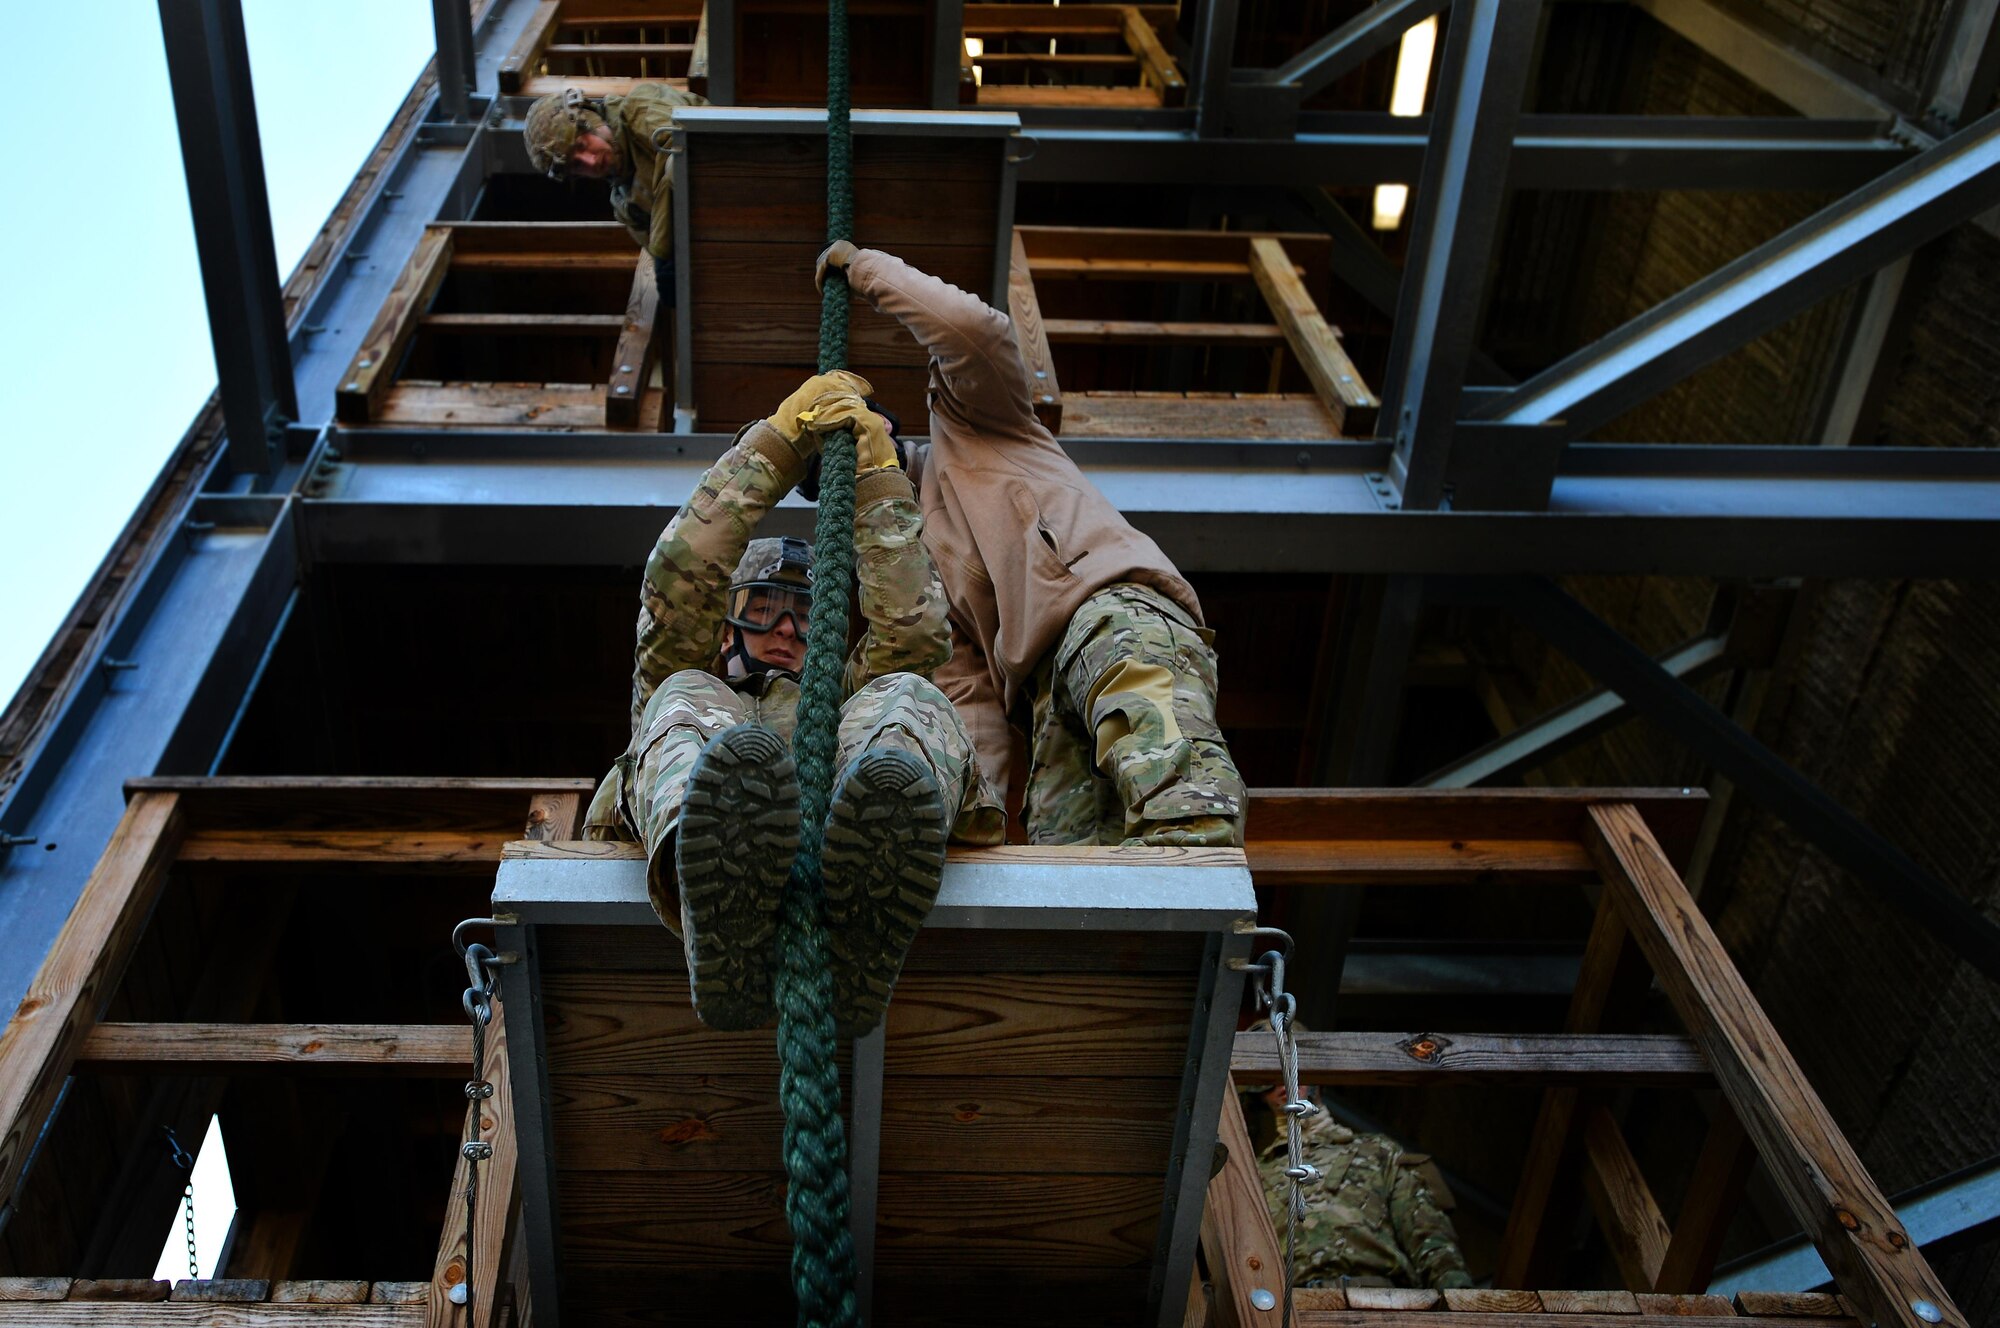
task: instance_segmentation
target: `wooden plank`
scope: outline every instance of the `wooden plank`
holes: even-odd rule
[[[1040,423],[1053,433],[1061,431],[1063,419],[1063,403],[1047,332],[1021,237],[1016,233],[1010,236],[1011,249],[1008,284],[1009,311],[1018,348],[1029,373],[1034,414]]]
[[[1137,6],[1124,6],[1122,10],[1122,31],[1127,44],[1140,63],[1142,84],[1156,90],[1163,105],[1179,106],[1185,99],[1185,83],[1175,62],[1165,49],[1152,23],[1142,14]]]
[[[903,1075],[890,1078],[883,1106],[881,1172],[937,1172],[1164,1175],[1174,1120],[1178,1081],[1104,1078],[926,1077]],[[774,1171],[781,1168],[782,1113],[767,1077],[717,1071],[705,1074],[552,1075],[550,1085],[555,1153],[565,1171]]]
[[[1449,1288],[1442,1291],[1446,1309],[1455,1312],[1478,1312],[1524,1314],[1539,1313],[1542,1308],[1539,1297],[1532,1290],[1509,1290],[1474,1288]]]
[[[1638,1305],[1632,1293],[1624,1291],[1602,1290],[1544,1290],[1539,1292],[1545,1312],[1552,1314],[1570,1314],[1579,1313],[1633,1315],[1638,1314]]]
[[[1736,1294],[1735,1303],[1741,1313],[1747,1315],[1761,1315],[1783,1318],[1852,1316],[1855,1307],[1843,1297],[1833,1293],[1818,1292],[1744,1291]]]
[[[389,427],[505,427],[563,431],[592,430],[604,427],[605,385],[576,384],[404,383],[391,388],[374,423]],[[648,388],[641,412],[641,430],[658,431],[667,395],[659,388]]]
[[[878,1193],[877,1274],[933,1270],[943,1261],[955,1269],[1144,1269],[1150,1262],[1160,1206],[1159,1177],[931,1174],[884,1174]],[[791,1241],[783,1213],[783,1173],[703,1172],[568,1172],[558,1187],[560,1226],[570,1278],[586,1276],[585,1269],[690,1270],[768,1269],[780,1277],[790,1261]]]
[[[69,1292],[72,1279],[67,1277],[30,1277],[8,1276],[0,1278],[0,1301],[30,1301],[43,1302],[64,1300]]]
[[[1349,1286],[1346,1290],[1346,1302],[1349,1309],[1397,1312],[1421,1312],[1443,1309],[1444,1301],[1439,1291],[1428,1288]]]
[[[1283,1248],[1272,1225],[1253,1147],[1237,1094],[1225,1092],[1216,1137],[1228,1153],[1222,1169],[1209,1180],[1202,1220],[1201,1249],[1213,1286],[1215,1320],[1220,1328],[1276,1328],[1283,1320],[1284,1289],[1289,1279]],[[1269,1291],[1276,1299],[1273,1309],[1259,1310],[1250,1299],[1257,1290]]]
[[[1585,1183],[1602,1230],[1629,1291],[1651,1291],[1658,1283],[1665,1254],[1672,1233],[1614,1116],[1601,1104],[1588,1112],[1584,1120]]]
[[[1711,1082],[1706,1063],[1693,1040],[1672,1034],[1523,1034],[1352,1032],[1311,1031],[1297,1035],[1300,1079],[1306,1084],[1390,1086],[1585,1083],[1612,1085],[1660,1084],[1702,1087]],[[1232,1057],[1232,1070],[1239,1083],[1275,1082],[1278,1061],[1269,1033],[1238,1032]]]
[[[1249,261],[1224,259],[1040,256],[1030,251],[1031,270],[1039,280],[1189,281],[1214,282],[1252,279]],[[1065,94],[1084,90],[1064,89]],[[1112,92],[1123,90],[1105,89],[1096,91]]]
[[[632,76],[539,75],[526,79],[519,95],[534,98],[575,88],[590,98],[627,95],[642,82],[696,91],[691,78],[650,76],[644,79]]]
[[[181,1279],[175,1282],[170,1299],[176,1302],[191,1303],[262,1303],[268,1298],[270,1287],[269,1279]]]
[[[645,388],[650,383],[654,366],[660,362],[660,347],[665,336],[665,321],[658,319],[659,295],[654,263],[642,260],[635,265],[631,292],[620,324],[605,401],[605,423],[612,427],[634,427],[638,426]]]
[[[1085,1065],[1095,1077],[1156,1078],[1178,1076],[1185,1053],[1186,1031],[1194,994],[1192,978],[1108,977],[1092,974],[989,975],[910,974],[900,981],[888,1015],[887,1073],[938,1076],[1063,1075]],[[690,1006],[685,980],[669,974],[551,973],[544,976],[544,1008],[549,1020],[548,1052],[551,1075],[710,1072],[724,1066],[758,1071],[776,1063],[769,1033],[721,1033],[698,1022]]]
[[[1249,866],[1258,883],[1302,885],[1363,883],[1404,884],[1529,882],[1543,883],[1586,882],[1595,875],[1583,846],[1568,840],[1497,840],[1458,838],[1437,840],[1397,839],[1319,842],[1307,841],[1253,841],[1245,848]]]
[[[1688,1317],[1730,1317],[1736,1313],[1729,1299],[1720,1295],[1689,1294],[1639,1293],[1636,1298],[1641,1314],[1681,1318]]]
[[[1184,437],[1257,438],[1332,438],[1338,436],[1338,422],[1329,416],[1316,396],[1245,396],[1228,399],[1197,399],[1182,394],[1136,395],[1101,393],[1070,393],[1065,397],[1064,436],[1080,438],[1097,437],[1168,438]]]
[[[1654,1290],[1668,1293],[1691,1292],[1709,1285],[1731,1219],[1735,1214],[1756,1159],[1755,1148],[1728,1102],[1720,1102],[1691,1175]]]
[[[115,991],[157,901],[184,831],[176,793],[144,793],[134,796],[14,1014],[0,1035],[0,1201],[12,1201],[27,1157],[59,1101],[80,1043]]]
[[[973,65],[984,67],[1104,68],[1137,69],[1140,64],[1139,56],[1129,52],[1078,52],[1062,53],[1036,52],[1002,52],[984,53],[970,58]]]
[[[347,830],[273,830],[214,828],[197,831],[187,836],[179,860],[194,863],[269,863],[366,865],[371,864],[441,864],[490,865],[498,862],[505,836],[473,831],[438,830],[386,831],[369,829]]]
[[[1116,34],[1122,32],[1125,13],[1129,8],[1151,23],[1175,21],[1175,5],[1066,4],[1055,8],[1039,3],[974,3],[964,4],[964,28],[967,35],[1082,35],[1086,33]]]
[[[417,327],[417,322],[438,292],[452,262],[455,232],[449,227],[429,226],[425,228],[410,258],[384,300],[336,392],[336,416],[345,423],[366,423],[374,419],[390,388]]]
[[[1604,873],[1607,889],[1681,1018],[1699,1042],[1780,1192],[1819,1250],[1843,1291],[1875,1322],[1919,1327],[1912,1303],[1929,1300],[1949,1325],[1966,1322],[1828,1113],[1634,807],[1613,804],[1592,808],[1592,848]]]
[[[448,1078],[462,1077],[470,1064],[470,1030],[462,1025],[366,1025],[206,1023],[100,1023],[83,1038],[75,1062],[78,1071],[162,1074],[231,1074],[258,1071],[289,1073],[332,1071]]]
[[[709,272],[696,270],[694,361],[698,367],[721,363],[759,365],[777,361],[797,362],[817,353],[817,312],[811,303],[794,298],[788,302],[756,303],[740,302],[750,288],[734,288],[727,303],[712,300],[721,283],[711,281]],[[854,307],[850,324],[850,362],[857,365],[893,365],[920,372],[928,365],[928,354],[895,320],[863,306]]]
[[[1185,322],[1139,320],[1051,319],[1044,323],[1049,344],[1082,344],[1279,346],[1287,344],[1282,330],[1275,323]]]
[[[71,1286],[69,1296],[71,1301],[109,1302],[124,1304],[165,1302],[171,1294],[172,1284],[166,1280],[121,1278],[117,1279],[76,1279]]]
[[[579,823],[583,810],[582,794],[574,792],[562,793],[538,793],[531,800],[524,833],[525,838],[541,842],[573,839],[579,831]]]
[[[1861,1328],[1853,1318],[1810,1318],[1681,1316],[1668,1314],[1580,1312],[1564,1312],[1560,1318],[1541,1316],[1531,1319],[1515,1313],[1466,1312],[1437,1320],[1438,1328]],[[1296,1314],[1295,1321],[1301,1328],[1382,1328],[1395,1322],[1378,1311],[1330,1310]]]
[[[588,58],[609,57],[624,58],[671,57],[692,56],[693,43],[676,43],[668,42],[646,43],[605,42],[601,43],[552,43],[544,48],[544,55],[550,58]]]
[[[982,109],[1005,109],[1019,107],[1040,107],[1094,109],[1148,109],[1160,106],[1160,93],[1149,87],[1105,87],[1028,84],[986,83],[976,87],[975,104]]]
[[[1102,845],[1004,845],[983,847],[954,844],[948,847],[947,862],[971,865],[1014,864],[1037,867],[1060,866],[1067,868],[1202,867],[1243,868],[1246,864],[1245,851],[1239,848],[1136,844]],[[643,860],[644,847],[625,841],[572,840],[559,842],[515,840],[504,845],[501,856],[507,859]]]
[[[272,1287],[270,1299],[272,1303],[353,1304],[364,1304],[369,1302],[370,1283],[366,1280],[289,1280],[276,1282]]]
[[[551,39],[560,7],[559,0],[541,0],[531,14],[519,37],[503,59],[498,72],[499,89],[503,94],[518,95],[522,93],[526,79],[538,70],[543,49]]]
[[[425,1299],[425,1328],[490,1328],[494,1324],[500,1281],[517,1192],[517,1149],[505,1026],[500,1000],[494,998],[481,1077],[493,1085],[492,1097],[469,1103],[467,1125],[476,1114],[479,1139],[491,1146],[491,1156],[483,1162],[471,1162],[461,1151],[455,1167],[442,1237]],[[466,1243],[466,1188],[477,1179],[471,1246]],[[470,1306],[452,1304],[449,1289],[467,1280],[469,1258]]]
[[[81,1302],[74,1298],[66,1302],[29,1305],[0,1304],[0,1324],[10,1328],[161,1328],[301,1328],[416,1328],[423,1323],[420,1306],[226,1303],[195,1305],[162,1301],[156,1304],[113,1304]]]
[[[1279,240],[1264,235],[1250,240],[1250,262],[1253,278],[1327,410],[1344,418],[1345,409],[1376,407],[1379,403],[1320,312],[1311,294],[1299,279],[1293,263]]]
[[[420,1281],[376,1281],[371,1284],[369,1299],[371,1304],[422,1305],[426,1300],[429,1283]]]
[[[626,316],[599,314],[436,313],[423,315],[418,322],[419,329],[426,333],[452,335],[615,337],[626,324]]]

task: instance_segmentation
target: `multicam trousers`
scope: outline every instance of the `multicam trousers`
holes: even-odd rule
[[[1178,604],[1148,587],[1121,582],[1086,599],[1035,677],[1031,755],[1024,811],[1030,841],[1037,844],[1118,843],[1128,839],[1203,844],[1241,844],[1245,788],[1215,721],[1216,659],[1207,636]]]
[[[671,904],[671,860],[662,850],[678,825],[690,772],[704,745],[725,729],[742,722],[762,722],[789,741],[795,726],[797,685],[779,678],[761,697],[739,693],[722,679],[704,671],[684,670],[668,677],[648,703],[638,736],[597,790],[586,820],[584,838],[635,840],[645,845],[656,909],[678,930],[678,907]],[[867,748],[892,748],[907,751],[925,763],[940,785],[946,807],[957,808],[956,836],[976,838],[978,776],[971,741],[955,708],[931,682],[912,673],[891,673],[866,684],[843,704],[838,735],[837,770]]]

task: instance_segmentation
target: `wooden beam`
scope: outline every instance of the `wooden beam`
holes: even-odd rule
[[[80,1045],[120,982],[173,863],[183,830],[178,796],[171,793],[138,794],[131,802],[0,1040],[0,1203],[10,1203],[30,1152],[56,1106]]]
[[[665,323],[658,316],[660,294],[654,264],[649,254],[642,250],[636,263],[627,308],[622,318],[605,400],[605,423],[612,427],[635,427],[639,422],[642,400],[655,364],[660,360],[659,347]]]
[[[1327,408],[1338,415],[1355,408],[1373,408],[1380,404],[1324,319],[1279,239],[1260,235],[1250,241],[1250,267],[1259,289],[1283,330],[1292,349]]]
[[[423,1322],[423,1309],[420,1305],[280,1303],[194,1303],[162,1301],[143,1305],[71,1300],[53,1303],[0,1303],[0,1324],[8,1328],[418,1328]]]
[[[710,53],[709,16],[707,4],[702,3],[695,39],[688,68],[687,87],[698,95],[706,96],[710,65]]]
[[[559,0],[541,0],[530,16],[519,37],[501,63],[498,74],[500,93],[517,96],[523,91],[525,82],[539,67],[542,49],[551,39],[560,6]]]
[[[1650,1293],[1656,1285],[1672,1233],[1614,1116],[1601,1104],[1588,1112],[1584,1121],[1585,1183],[1603,1232],[1629,1291]]]
[[[574,792],[537,794],[531,800],[523,838],[542,841],[568,840],[578,838],[582,811],[582,794]]]
[[[428,333],[458,335],[616,337],[628,322],[622,315],[571,314],[441,313],[423,315],[418,321],[419,329]]]
[[[1440,1328],[1862,1328],[1852,1317],[1688,1316],[1675,1311],[1593,1310],[1566,1307],[1558,1311],[1530,1316],[1512,1312],[1452,1312],[1435,1316]],[[1303,1307],[1305,1293],[1301,1293],[1301,1309],[1293,1321],[1301,1328],[1384,1328],[1391,1323],[1399,1325],[1410,1321],[1390,1317],[1379,1310],[1311,1310]],[[1560,1299],[1565,1293],[1544,1293]],[[1566,1293],[1570,1296],[1584,1296],[1590,1293]]]
[[[1017,66],[1087,68],[1133,68],[1139,64],[1139,57],[1128,52],[1053,53],[1043,52],[996,52],[970,57],[973,65],[998,67]]]
[[[1052,433],[1060,432],[1062,422],[1062,398],[1047,334],[1024,245],[1019,233],[1015,232],[1010,238],[1011,249],[1008,290],[1010,314],[1018,347],[1028,370],[1035,417]]]
[[[1236,1092],[1224,1093],[1217,1140],[1228,1153],[1222,1169],[1209,1181],[1202,1221],[1201,1245],[1213,1286],[1214,1321],[1218,1328],[1274,1328],[1282,1322],[1284,1290],[1289,1279],[1282,1248],[1270,1218],[1255,1153]],[[1259,1310],[1250,1298],[1260,1288],[1275,1296],[1273,1309]]]
[[[1174,106],[1181,105],[1185,98],[1185,82],[1175,62],[1165,49],[1151,21],[1145,17],[1137,6],[1123,6],[1122,29],[1128,46],[1140,64],[1142,85],[1156,89],[1163,105]]]
[[[1040,278],[1075,280],[1145,280],[1228,281],[1251,279],[1250,263],[1220,259],[1152,259],[1061,255],[1042,257],[1031,255],[1029,259],[1033,273]]]
[[[1755,1148],[1727,1100],[1719,1102],[1702,1150],[1697,1159],[1653,1290],[1664,1293],[1693,1293],[1709,1285],[1730,1222],[1735,1213],[1756,1160]]]
[[[461,1025],[182,1023],[100,1023],[82,1039],[75,1065],[80,1071],[212,1075],[254,1072],[340,1071],[425,1077],[462,1077],[470,1064],[470,1031]]]
[[[586,58],[610,56],[632,58],[641,58],[653,56],[691,56],[694,48],[692,43],[606,43],[584,44],[557,43],[546,46],[543,53],[546,57]]]
[[[1178,12],[1175,5],[1070,4],[1054,7],[1039,3],[992,3],[977,2],[965,4],[963,25],[967,35],[1082,35],[1090,32],[1121,33],[1126,10],[1133,10],[1149,22],[1173,23]]]
[[[468,1105],[468,1125],[475,1116],[479,1122],[478,1138],[491,1147],[491,1158],[475,1164],[460,1153],[454,1174],[444,1229],[427,1293],[424,1322],[427,1328],[492,1328],[496,1321],[497,1295],[517,1198],[517,1145],[503,1010],[497,996],[492,1003],[492,1020],[486,1031],[485,1063],[481,1077],[493,1085],[493,1097]],[[477,1185],[470,1257],[471,1307],[452,1304],[448,1291],[467,1278],[466,1208],[465,1193],[476,1166]]]
[[[1634,807],[1613,803],[1591,809],[1592,846],[1608,890],[1681,1018],[1702,1045],[1719,1081],[1796,1218],[1810,1235],[1843,1291],[1877,1324],[1920,1328],[1927,1323],[1963,1325],[1967,1323],[1826,1110]],[[1922,1319],[1911,1306],[1927,1301],[1942,1318]]]
[[[179,860],[206,863],[290,863],[300,865],[490,864],[498,861],[505,835],[473,831],[437,830],[330,830],[280,829],[267,831],[213,827],[187,835]]]
[[[1138,320],[1050,319],[1044,323],[1049,344],[1165,344],[1261,346],[1287,345],[1282,329],[1273,323],[1169,322]]]
[[[345,423],[365,423],[374,418],[396,376],[420,318],[438,292],[451,265],[454,246],[454,228],[431,225],[424,230],[411,257],[384,300],[336,392],[336,416]]]
[[[1315,1031],[1298,1034],[1299,1076],[1304,1084],[1390,1086],[1588,1083],[1603,1085],[1666,1084],[1697,1088],[1712,1082],[1705,1061],[1693,1040],[1676,1035],[1419,1033]],[[1268,1033],[1238,1032],[1232,1057],[1232,1070],[1241,1082],[1275,1081],[1278,1060]]]

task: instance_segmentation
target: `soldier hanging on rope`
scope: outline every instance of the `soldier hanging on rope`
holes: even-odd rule
[[[555,180],[578,178],[609,180],[612,212],[653,259],[662,307],[674,304],[675,290],[672,246],[670,142],[675,110],[709,103],[697,94],[658,84],[640,83],[623,96],[588,98],[576,87],[543,96],[532,103],[524,123],[524,136],[533,168]]]
[[[955,710],[928,678],[952,651],[943,592],[921,540],[922,517],[885,423],[866,406],[867,380],[840,370],[811,378],[769,418],[746,426],[662,532],[646,566],[638,621],[629,747],[599,787],[586,820],[585,838],[637,840],[647,849],[649,891],[655,911],[683,939],[696,1011],[712,1028],[745,1030],[771,1022],[776,916],[800,838],[798,781],[791,749],[812,591],[812,550],[803,540],[751,537],[762,518],[803,476],[825,433],[854,428],[858,459],[853,522],[859,599],[866,630],[847,661],[839,733],[839,770],[825,829],[824,883],[836,1021],[843,1036],[859,1036],[880,1021],[905,954],[937,894],[948,834],[988,844],[1000,840],[1000,815],[979,801],[980,778],[969,737]]]
[[[964,716],[990,784],[980,792],[985,805],[998,809],[1006,791],[1011,752],[1010,721],[1023,721],[1030,738],[1024,813],[1033,843],[1241,844],[1245,789],[1215,721],[1216,659],[1195,593],[1153,541],[1133,528],[1080,471],[1032,412],[1030,380],[1009,319],[974,296],[884,253],[840,241],[821,255],[818,281],[833,267],[880,312],[894,316],[930,353],[930,444],[913,450],[909,465],[924,507],[925,536],[950,601],[956,649],[936,680]]]

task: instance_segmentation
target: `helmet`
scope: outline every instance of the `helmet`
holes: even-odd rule
[[[775,672],[796,676],[791,670],[777,669],[753,658],[747,650],[743,632],[769,632],[789,616],[795,633],[802,639],[806,635],[812,601],[812,545],[792,537],[768,538],[750,540],[731,579],[725,621],[739,629],[726,655],[730,675]]]
[[[560,92],[541,96],[531,106],[524,121],[524,136],[531,164],[534,169],[556,180],[563,180],[570,150],[579,134],[604,125],[603,103],[587,101],[579,88],[567,88]]]

